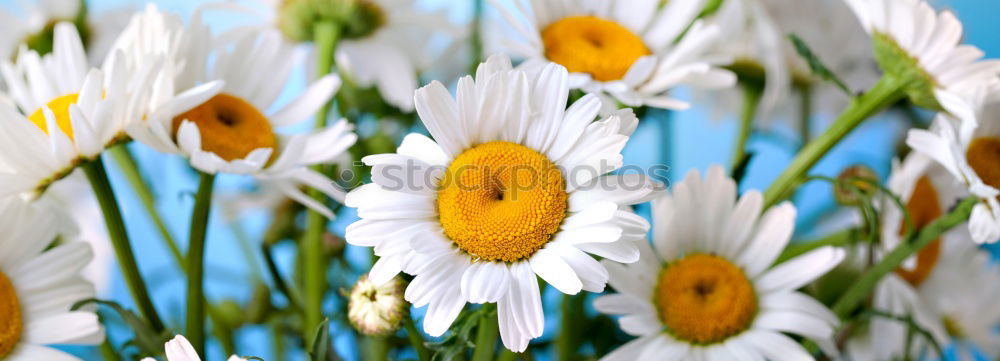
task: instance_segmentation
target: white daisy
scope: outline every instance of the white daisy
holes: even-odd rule
[[[607,1],[568,0],[558,1],[532,0],[529,7],[518,0],[514,2],[515,11],[511,11],[496,1],[492,2],[504,16],[508,23],[520,36],[501,44],[511,53],[525,59],[521,67],[530,73],[539,71],[549,62],[555,62],[568,68],[571,73],[569,81],[570,88],[612,97],[627,106],[648,106],[672,109],[685,109],[689,104],[670,96],[669,90],[678,85],[690,85],[703,88],[723,88],[735,84],[734,74],[716,67],[727,59],[705,57],[704,53],[719,37],[719,27],[695,20],[704,7],[705,0],[671,0],[661,7],[659,0]],[[605,101],[605,106],[613,108],[614,102]]]
[[[620,293],[601,296],[595,300],[594,307],[603,313],[620,315],[619,324],[626,333],[639,337],[602,358],[606,361],[619,360],[811,360],[812,356],[786,333],[812,339],[828,350],[833,350],[832,339],[838,318],[822,304],[797,290],[834,268],[845,257],[842,250],[830,247],[821,248],[777,265],[772,265],[793,234],[796,210],[791,203],[785,202],[762,212],[762,194],[754,190],[748,191],[737,200],[735,181],[726,177],[721,166],[712,166],[704,179],[693,169],[682,182],[674,184],[672,193],[655,199],[653,203],[653,248],[642,241],[640,261],[629,266],[603,260],[611,276],[609,284]]]
[[[172,339],[165,343],[165,347],[166,361],[200,361],[202,360],[188,340],[183,335],[177,335]],[[233,355],[228,358],[227,361],[243,361],[247,359]],[[156,361],[154,358],[145,358],[141,361]]]
[[[456,99],[437,81],[416,91],[415,108],[434,140],[418,134],[406,135],[397,153],[367,156],[362,160],[373,167],[371,183],[349,192],[346,205],[357,208],[361,220],[347,227],[346,240],[353,245],[373,247],[379,259],[368,276],[375,284],[384,283],[402,270],[416,276],[406,289],[406,299],[418,307],[429,306],[422,325],[432,337],[446,332],[466,303],[497,303],[501,338],[507,348],[520,352],[543,331],[543,312],[536,275],[563,293],[601,292],[609,274],[589,253],[619,262],[635,262],[638,258],[637,242],[648,230],[647,222],[628,210],[627,206],[650,200],[657,188],[653,182],[638,174],[604,175],[622,165],[621,151],[638,121],[628,108],[594,123],[602,103],[597,97],[589,94],[567,108],[568,74],[564,67],[550,63],[535,79],[512,67],[509,58],[495,55],[479,66],[475,79],[467,76],[459,80]]]
[[[17,1],[16,6],[9,11],[0,10],[0,59],[9,59],[16,54],[19,46],[24,43],[35,50],[45,53],[51,50],[55,24],[61,22],[71,22],[80,29],[85,29],[83,39],[91,64],[99,64],[105,59],[111,44],[126,24],[131,12],[127,7],[96,14],[81,6],[84,0],[41,0],[39,1]]]
[[[962,25],[951,11],[937,12],[924,0],[846,0],[866,31],[872,36],[876,59],[884,71],[902,79],[910,79],[908,94],[916,104],[937,109],[941,91],[962,91],[975,89],[982,81],[994,78],[1000,73],[1000,60],[980,60],[985,53],[974,46],[961,44]]]
[[[924,154],[938,162],[959,181],[964,184],[970,194],[983,200],[973,208],[968,226],[974,240],[979,243],[993,243],[1000,239],[1000,203],[997,199],[1000,194],[1000,158],[1000,81],[995,80],[981,87],[970,96],[966,97],[956,96],[946,92],[939,93],[940,102],[949,114],[939,114],[930,130],[914,129],[909,132],[907,144],[916,151]]]
[[[94,286],[80,277],[80,271],[90,262],[92,255],[88,243],[68,242],[49,248],[60,230],[64,227],[56,209],[48,208],[41,203],[27,203],[16,197],[0,198],[0,229],[4,229],[4,235],[0,237],[0,359],[8,361],[33,361],[42,360],[65,361],[80,361],[75,357],[46,345],[97,345],[104,341],[104,330],[94,312],[86,310],[71,311],[71,307],[77,302],[95,297]]]
[[[60,23],[55,25],[54,50],[43,57],[31,50],[22,49],[14,63],[4,60],[0,67],[12,98],[18,109],[0,105],[0,138],[3,144],[0,150],[0,178],[4,179],[5,186],[0,188],[0,194],[20,193],[29,196],[38,196],[51,183],[65,176],[83,161],[95,158],[107,147],[125,138],[124,129],[139,111],[130,103],[149,94],[150,82],[158,69],[159,59],[148,59],[145,65],[129,71],[122,66],[109,66],[104,70],[89,68],[83,45],[76,28],[68,23]]]
[[[173,61],[158,76],[155,94],[166,95],[163,99],[154,98],[149,106],[152,110],[146,121],[138,122],[127,130],[132,137],[162,152],[180,154],[189,157],[191,165],[202,172],[248,174],[258,179],[270,180],[290,197],[329,217],[333,216],[328,208],[308,196],[298,188],[301,184],[317,189],[340,201],[344,192],[325,176],[307,167],[316,164],[330,163],[356,141],[356,136],[344,119],[315,133],[287,135],[275,133],[275,128],[290,127],[309,119],[330,99],[339,87],[340,81],[336,75],[329,75],[315,82],[296,99],[281,108],[274,105],[300,55],[274,29],[240,32],[232,42],[215,39],[197,15],[193,23],[185,27],[177,16],[161,13],[150,5],[143,14],[137,15],[118,47],[131,50],[127,57],[130,64],[141,64],[147,54],[164,54]],[[193,86],[190,90],[178,94],[178,90]]]

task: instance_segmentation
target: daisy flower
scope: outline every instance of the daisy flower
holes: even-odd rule
[[[0,10],[0,59],[9,59],[13,57],[22,43],[32,49],[44,54],[52,50],[55,25],[61,22],[71,22],[80,30],[91,64],[100,64],[108,53],[111,44],[124,27],[131,13],[127,8],[116,9],[95,15],[83,6],[84,0],[42,0],[38,1],[18,1],[11,12]]]
[[[11,361],[57,360],[61,361],[80,360],[75,357],[46,345],[97,345],[104,341],[104,330],[94,312],[86,310],[70,310],[76,302],[95,297],[94,286],[80,277],[81,270],[90,262],[92,255],[88,244],[81,242],[66,242],[49,248],[64,225],[57,209],[43,207],[43,203],[28,203],[16,197],[0,198],[0,229],[4,229],[4,235],[0,237],[0,359]]]
[[[275,101],[287,82],[292,69],[301,57],[276,29],[268,29],[242,32],[230,42],[214,38],[196,15],[193,24],[185,27],[177,16],[161,13],[151,6],[138,16],[123,36],[129,39],[118,44],[121,49],[134,49],[128,56],[130,64],[141,64],[146,53],[162,53],[173,60],[158,77],[156,94],[168,94],[172,100],[152,99],[148,119],[129,128],[129,135],[161,152],[185,155],[195,169],[208,173],[230,173],[251,175],[258,179],[271,181],[291,198],[331,218],[333,213],[321,203],[307,196],[298,186],[305,185],[321,191],[335,199],[342,200],[344,192],[325,176],[307,167],[312,165],[330,163],[356,141],[356,137],[345,119],[310,134],[279,134],[274,129],[294,126],[307,120],[329,101],[340,85],[337,75],[329,75],[315,82],[297,98],[284,106],[276,107]],[[191,86],[190,90],[174,95],[178,90]],[[247,76],[247,74],[266,74],[266,76]]]
[[[404,317],[409,317],[409,304],[404,301],[404,293],[406,286],[406,282],[397,277],[381,285],[374,284],[366,275],[362,275],[354,285],[349,293],[348,306],[348,319],[353,328],[365,335],[386,336],[393,334],[403,326]]]
[[[287,36],[297,41],[311,41],[315,19],[348,17],[343,26],[335,53],[337,67],[351,76],[351,80],[363,87],[375,87],[387,103],[407,112],[414,111],[413,92],[417,89],[419,72],[428,69],[438,58],[449,54],[433,55],[435,37],[443,36],[450,42],[462,37],[462,30],[454,26],[443,11],[429,12],[418,8],[417,2],[413,0],[365,0],[353,1],[353,7],[348,15],[338,14],[345,10],[326,1],[304,0],[269,0],[277,15],[276,23]]]
[[[772,265],[793,234],[796,210],[791,203],[785,202],[762,212],[762,194],[754,189],[736,199],[736,182],[726,177],[721,166],[712,166],[704,179],[693,169],[682,182],[674,184],[672,193],[653,200],[653,247],[644,241],[640,245],[640,261],[629,266],[602,260],[610,275],[609,284],[620,293],[601,296],[594,301],[595,309],[604,313],[622,316],[618,324],[627,333],[639,337],[605,356],[602,360],[734,360],[738,359],[805,360],[813,358],[802,346],[784,333],[810,338],[830,350],[838,318],[822,304],[797,290],[834,268],[845,257],[842,250],[830,247],[821,248],[777,265]]]
[[[916,129],[910,130],[906,143],[916,151],[924,154],[938,162],[961,183],[965,185],[968,193],[982,200],[973,208],[968,224],[973,239],[978,243],[993,243],[1000,239],[1000,203],[997,199],[1000,194],[1000,161],[997,157],[1000,144],[1000,81],[994,81],[982,86],[969,97],[956,96],[949,93],[940,93],[941,103],[948,113],[940,113],[929,130]]]
[[[907,89],[910,99],[918,105],[936,109],[940,107],[940,91],[967,91],[975,89],[983,80],[995,77],[1000,73],[1000,60],[980,60],[985,53],[974,46],[961,44],[962,25],[951,11],[937,12],[924,0],[846,0],[866,31],[871,35],[877,61],[884,72],[902,79],[912,79]]]
[[[669,90],[678,85],[690,85],[702,88],[724,88],[735,84],[735,75],[718,67],[725,59],[705,56],[705,52],[719,37],[719,27],[695,20],[706,4],[704,0],[671,0],[661,7],[659,0],[609,1],[570,0],[566,1],[530,0],[530,7],[519,1],[514,2],[515,11],[491,0],[509,24],[520,36],[501,44],[512,54],[525,59],[521,67],[530,73],[538,72],[550,61],[566,67],[570,71],[569,86],[606,97],[604,106],[615,109],[611,97],[629,107],[646,106],[683,110],[688,104],[670,96]]]
[[[4,148],[0,152],[0,177],[6,185],[0,189],[0,194],[17,193],[36,198],[52,183],[67,175],[81,162],[96,158],[105,148],[125,139],[124,128],[139,114],[131,104],[137,99],[148,95],[152,78],[158,70],[159,61],[154,58],[130,72],[117,61],[104,70],[89,67],[81,39],[75,27],[68,22],[55,25],[54,50],[41,57],[37,52],[23,48],[18,54],[15,62],[4,60],[0,68],[17,109],[0,104],[0,138]]]
[[[537,276],[565,294],[602,291],[609,273],[590,254],[625,263],[638,260],[637,242],[648,231],[648,223],[626,207],[651,199],[658,185],[638,174],[605,175],[623,165],[621,151],[638,122],[629,108],[595,122],[602,103],[594,94],[585,96],[567,108],[568,74],[564,67],[551,63],[534,78],[519,70],[513,70],[509,59],[499,54],[479,66],[475,79],[467,76],[459,80],[456,99],[452,97],[441,83],[433,82],[415,92],[416,111],[434,139],[417,134],[406,135],[396,154],[368,155],[362,160],[373,167],[372,182],[348,193],[346,205],[357,208],[361,220],[347,227],[346,240],[353,245],[373,247],[379,259],[368,275],[374,284],[383,284],[402,271],[416,276],[406,289],[405,299],[418,307],[429,306],[422,326],[432,337],[446,332],[466,303],[497,303],[500,335],[506,348],[519,352],[525,350],[530,340],[542,335],[543,313]]]
[[[172,339],[165,343],[165,347],[166,361],[200,361],[202,360],[188,340],[183,335],[177,335]],[[227,361],[243,361],[247,359],[233,355],[228,358]],[[145,358],[141,361],[156,361],[154,358]]]

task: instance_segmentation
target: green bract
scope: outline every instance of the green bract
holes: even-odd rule
[[[308,42],[314,40],[313,31],[317,22],[329,22],[337,25],[343,38],[351,39],[362,38],[370,35],[385,23],[385,15],[382,9],[369,0],[285,0],[279,8],[278,26],[285,36],[296,42]]]
[[[921,67],[917,59],[902,48],[898,44],[892,37],[880,32],[875,32],[872,37],[875,59],[886,75],[906,82],[905,91],[908,98],[918,106],[934,110],[943,110],[934,94],[934,90],[937,85],[936,80]]]

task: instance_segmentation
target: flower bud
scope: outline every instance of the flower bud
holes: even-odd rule
[[[335,24],[340,30],[340,36],[348,39],[361,38],[371,34],[385,23],[385,14],[381,8],[371,0],[283,0],[279,6],[278,13],[278,26],[285,35],[290,39],[297,42],[308,42],[313,40],[313,30],[317,22],[327,22]]]
[[[862,194],[869,195],[874,193],[876,186],[873,184],[878,182],[878,175],[870,168],[863,165],[854,165],[845,169],[839,174],[837,178],[839,182],[834,185],[833,191],[835,200],[838,204],[852,206],[860,204],[860,195],[856,192],[860,191]]]
[[[348,318],[352,326],[364,335],[375,336],[383,336],[392,334],[401,328],[404,317],[408,317],[409,305],[404,299],[404,293],[407,283],[398,277],[394,278],[382,285],[377,285],[368,279],[367,274],[361,276],[352,289],[349,296],[348,313]]]

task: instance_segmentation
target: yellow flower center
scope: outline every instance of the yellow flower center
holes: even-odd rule
[[[437,202],[440,220],[445,233],[460,249],[481,260],[511,262],[526,259],[550,241],[565,218],[568,200],[563,177],[558,167],[543,155],[525,146],[508,142],[494,141],[470,148],[455,158],[448,168],[439,188]]]
[[[12,352],[21,337],[23,324],[19,302],[13,285],[4,273],[0,271],[0,360]]]
[[[1000,188],[1000,139],[993,137],[981,137],[973,140],[969,146],[965,156],[969,164],[984,183],[995,188]]]
[[[929,224],[942,215],[942,211],[937,192],[932,182],[926,176],[920,178],[917,182],[910,199],[906,205],[907,210],[914,227],[918,229]],[[896,274],[915,287],[920,286],[929,276],[939,259],[941,248],[940,239],[936,239],[917,253],[917,263],[915,269],[907,270],[901,267],[896,269]],[[906,231],[906,225],[902,223],[899,234],[904,235]]]
[[[666,332],[681,340],[696,344],[712,344],[720,342],[749,328],[757,312],[757,297],[752,285],[740,268],[720,257],[707,254],[691,254],[678,261],[668,265],[661,271],[654,296],[659,315],[666,328]]]
[[[651,53],[640,37],[618,23],[591,16],[571,16],[559,20],[547,26],[541,33],[547,59],[566,67],[571,72],[590,74],[593,79],[600,81],[610,81],[622,79],[636,60]]]
[[[70,94],[55,98],[45,105],[52,111],[55,116],[57,125],[61,131],[73,141],[74,135],[70,119],[69,110],[70,105],[76,103],[78,99],[78,94]],[[37,126],[47,134],[49,134],[46,119],[44,114],[43,107],[35,111],[28,117],[31,122]]]
[[[277,141],[269,120],[257,108],[240,98],[225,94],[219,94],[203,104],[173,119],[172,127],[175,137],[183,120],[193,121],[199,127],[202,148],[206,151],[211,152],[228,161],[245,158],[251,151],[261,148],[267,148],[276,149]]]

